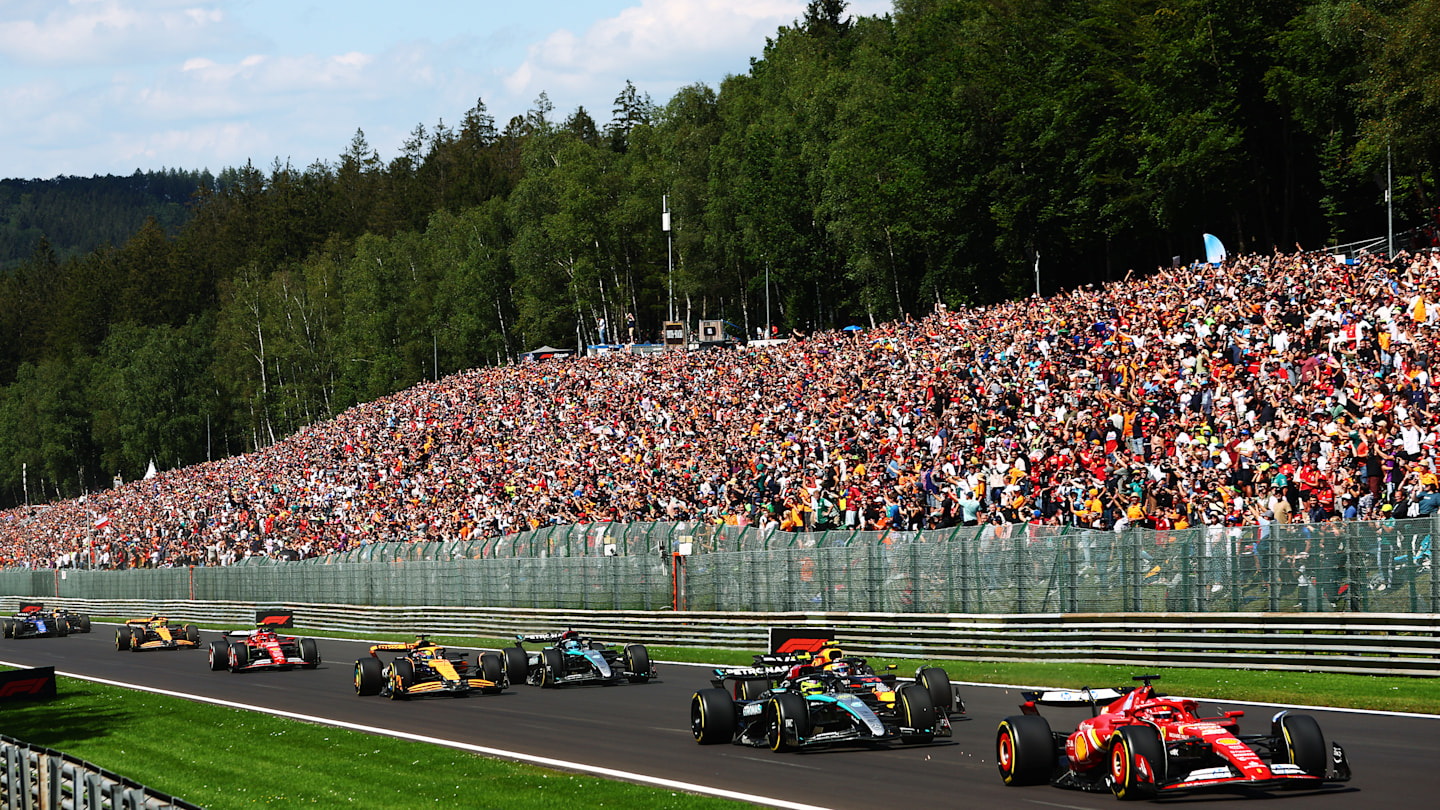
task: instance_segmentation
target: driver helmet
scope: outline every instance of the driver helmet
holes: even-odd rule
[[[851,674],[851,669],[849,664],[845,662],[837,662],[829,666],[828,670],[835,675],[842,678],[848,678]]]
[[[811,677],[807,677],[801,679],[798,683],[798,691],[803,695],[813,695],[822,693],[826,690],[822,679]]]

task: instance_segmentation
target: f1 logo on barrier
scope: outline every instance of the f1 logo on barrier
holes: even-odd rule
[[[0,672],[0,701],[10,701],[32,699],[48,699],[57,697],[55,671],[53,666]]]
[[[804,652],[815,653],[827,646],[834,644],[835,636],[834,628],[807,627],[803,628],[782,628],[770,627],[769,632],[769,645],[771,653],[782,654],[790,654]]]
[[[260,627],[280,627],[287,628],[293,626],[293,611],[281,610],[256,611],[256,625]]]

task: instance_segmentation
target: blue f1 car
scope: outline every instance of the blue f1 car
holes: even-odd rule
[[[543,687],[556,687],[569,684],[586,683],[613,684],[623,682],[644,683],[658,676],[643,644],[629,644],[618,650],[607,644],[589,639],[573,630],[546,634],[517,636],[516,646],[503,649],[506,672],[511,684],[527,683]],[[551,643],[537,651],[526,651],[524,643]]]

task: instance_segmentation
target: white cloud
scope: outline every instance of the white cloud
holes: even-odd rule
[[[149,64],[161,59],[202,49],[221,49],[237,46],[255,47],[258,40],[230,24],[219,2],[211,0],[69,0],[65,2],[19,2],[0,5],[0,59],[20,66],[53,68]]]
[[[525,62],[504,77],[504,88],[516,99],[530,99],[546,91],[562,115],[568,113],[567,103],[612,99],[629,79],[662,104],[677,88],[719,73],[744,73],[749,62],[735,59],[737,53],[760,56],[767,37],[772,37],[780,26],[789,25],[804,15],[806,0],[640,0],[639,4],[593,24],[580,34],[561,28],[530,47]],[[850,3],[848,12],[857,15],[887,14],[892,6],[890,0],[864,0]],[[609,109],[591,110],[602,120]]]

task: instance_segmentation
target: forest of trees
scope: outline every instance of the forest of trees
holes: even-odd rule
[[[306,424],[438,374],[507,361],[528,348],[596,340],[597,319],[620,325],[633,312],[645,337],[655,338],[669,308],[666,234],[659,228],[662,195],[672,208],[675,307],[682,319],[723,318],[750,333],[769,318],[786,330],[863,325],[948,306],[993,302],[1033,291],[1037,256],[1046,293],[1200,256],[1202,231],[1220,235],[1233,252],[1316,247],[1385,233],[1385,160],[1393,160],[1397,223],[1432,223],[1440,130],[1440,0],[898,0],[887,17],[853,17],[842,0],[812,0],[802,20],[779,30],[747,68],[714,88],[690,85],[659,105],[627,82],[603,125],[585,108],[558,114],[545,96],[500,128],[481,101],[454,122],[416,126],[399,155],[383,159],[358,131],[341,156],[300,168],[276,162],[192,176],[194,193],[182,218],[163,208],[132,233],[67,259],[53,245],[82,243],[73,230],[35,240],[27,257],[0,275],[0,506],[28,497],[33,503],[138,476],[152,458],[163,469],[262,447]]]

